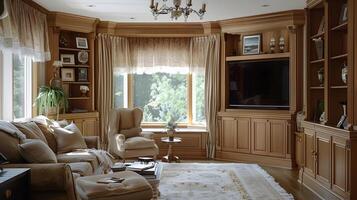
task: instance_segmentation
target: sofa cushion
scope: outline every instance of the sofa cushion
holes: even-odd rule
[[[119,130],[123,130],[133,128],[134,126],[134,116],[132,110],[128,109],[120,109],[119,124]]]
[[[68,163],[69,167],[70,166],[72,173],[76,173],[80,175],[81,176],[89,176],[93,175],[93,170],[91,164],[87,162],[75,162],[73,163]]]
[[[84,149],[88,148],[83,137],[80,131],[74,123],[71,123],[71,124],[67,126],[64,128],[53,128],[56,137],[57,145],[57,152],[60,153],[64,153],[73,151],[77,149]]]
[[[132,137],[125,140],[124,145],[125,149],[129,150],[132,149],[138,149],[153,148],[155,147],[155,143],[154,140],[145,138],[143,137]]]
[[[93,170],[94,171],[96,171],[98,169],[99,163],[95,155],[92,154],[86,151],[73,151],[75,152],[71,152],[60,154],[58,154],[57,157],[58,162],[63,163],[71,163],[82,162],[86,162],[90,163]]]
[[[122,134],[127,138],[139,136],[142,131],[142,129],[140,128],[132,128],[130,129],[122,130],[118,133],[121,134]]]
[[[20,149],[18,145],[20,144],[20,139],[19,139],[8,134],[2,131],[0,131],[0,151],[7,159],[10,163],[23,163],[25,162],[23,158],[20,153]]]
[[[36,139],[25,139],[22,144],[19,145],[20,149],[20,152],[22,156],[27,162],[32,163],[57,163],[57,159],[55,153],[50,149],[48,145],[43,142],[42,140]]]
[[[30,121],[28,122],[12,122],[21,132],[25,134],[27,139],[39,139],[43,141],[43,142],[47,144],[47,142],[46,138],[39,127],[37,126],[35,122]]]
[[[36,125],[40,128],[46,139],[48,145],[54,153],[57,153],[57,144],[53,129],[52,129],[45,124],[39,123],[41,122],[36,122]]]

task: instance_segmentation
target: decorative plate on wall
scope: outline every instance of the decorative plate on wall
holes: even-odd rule
[[[83,64],[86,64],[88,61],[88,52],[86,51],[80,51],[78,54],[78,61]]]

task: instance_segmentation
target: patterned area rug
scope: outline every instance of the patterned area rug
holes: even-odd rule
[[[231,163],[227,164],[186,163],[170,164],[164,163],[159,186],[160,195],[159,199],[166,200],[187,200],[191,199],[200,200],[231,200],[235,199],[240,200],[289,200],[294,199],[292,195],[287,193],[269,174],[256,164],[235,164]]]

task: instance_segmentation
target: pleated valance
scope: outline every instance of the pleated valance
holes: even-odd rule
[[[98,34],[99,50],[105,50],[114,56],[111,60],[114,71],[122,73],[139,74],[150,74],[159,72],[176,74],[177,73],[183,74],[200,72],[198,73],[204,73],[205,70],[204,59],[205,52],[204,45],[205,40],[199,38],[168,38],[128,37],[121,37],[104,34]]]
[[[8,13],[8,16],[0,20],[0,50],[6,50],[18,54],[31,57],[36,62],[41,62],[45,61],[50,60],[50,54],[48,36],[47,22],[46,15],[25,3],[21,0],[5,0],[5,7]]]

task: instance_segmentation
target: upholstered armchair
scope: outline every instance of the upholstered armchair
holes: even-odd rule
[[[118,109],[114,109],[111,111],[109,121],[110,119],[108,134],[108,148],[109,152],[113,155],[118,156],[124,160],[128,158],[136,158],[140,156],[153,156],[155,159],[159,152],[158,146],[155,143],[153,137],[153,133],[149,132],[142,132],[141,126],[141,122],[143,117],[143,111],[139,108],[130,109],[124,108],[120,108]]]

